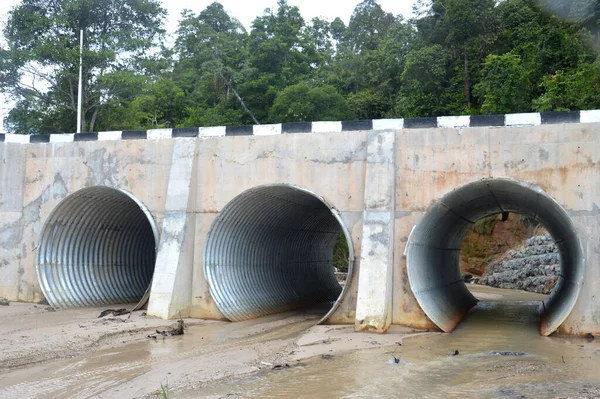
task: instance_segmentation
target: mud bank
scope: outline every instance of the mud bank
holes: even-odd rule
[[[144,316],[145,311],[138,311],[116,317],[110,316],[98,317],[107,307],[63,310],[55,310],[48,306],[16,302],[11,302],[10,306],[0,307],[0,373],[5,373],[10,370],[58,359],[71,358],[107,348],[123,345],[142,339],[157,329],[163,329],[171,327],[175,322]],[[191,319],[184,319],[187,325],[214,324],[214,322]],[[0,374],[0,382],[5,379]],[[128,308],[133,308],[133,303]]]
[[[294,312],[234,323],[190,320],[183,336],[149,339],[147,335],[157,329],[163,329],[175,323],[141,316],[141,312],[116,317],[96,318],[102,309],[73,310],[50,312],[39,306],[15,304],[0,309],[0,398],[162,398],[161,385],[168,388],[170,398],[316,398],[332,399],[341,397],[364,398],[378,397],[435,398],[443,397],[504,398],[600,398],[600,339],[541,337],[538,331],[539,317],[535,309],[544,295],[469,285],[470,289],[481,301],[453,333],[422,332],[395,326],[386,334],[355,333],[352,326],[325,325],[315,326],[322,314],[322,309]]]
[[[600,398],[600,344],[597,340],[561,336],[545,337],[539,335],[537,306],[542,295],[526,292],[503,292],[499,289],[483,292],[487,287],[478,286],[476,294],[480,299],[487,298],[475,307],[452,334],[417,335],[400,340],[401,345],[397,344],[369,349],[343,352],[338,355],[314,357],[279,370],[263,370],[247,376],[229,378],[213,383],[198,384],[193,390],[172,390],[172,397],[183,399],[257,398],[264,399],[287,398],[305,399],[370,398],[456,398],[499,399],[534,398],[539,399]],[[506,301],[507,297],[518,300]]]
[[[352,350],[389,346],[408,336],[414,335],[414,330],[398,327],[390,334],[355,334],[352,326],[314,326],[322,315],[322,309],[286,313],[237,323],[185,320],[187,327],[183,336],[151,339],[146,336],[158,329],[163,329],[175,323],[141,316],[141,312],[116,317],[96,318],[103,309],[70,310],[51,312],[45,311],[44,307],[12,303],[10,307],[0,309],[0,366],[0,398],[28,397],[87,398],[131,398],[157,395],[162,384],[179,391],[193,389],[199,385],[252,373],[295,365],[306,359],[323,355],[329,356]]]

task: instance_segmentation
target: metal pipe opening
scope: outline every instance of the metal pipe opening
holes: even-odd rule
[[[156,253],[157,230],[146,208],[127,193],[112,188],[99,186],[81,189],[60,202],[50,215],[43,228],[37,256],[37,271],[42,291],[50,304],[58,308],[68,308],[137,302],[142,299],[150,284],[154,269]]]
[[[221,211],[211,227],[205,246],[204,257],[204,271],[212,296],[222,313],[231,321],[239,321],[325,303],[338,303],[342,290],[335,277],[333,263],[333,251],[336,240],[342,231],[348,236],[335,213],[318,197],[300,188],[284,185],[258,187],[247,191],[235,198]],[[348,280],[351,274],[351,261],[350,262]],[[353,249],[349,241],[350,255]]]
[[[468,229],[480,218],[504,212],[518,213],[537,220],[549,231],[560,252],[561,270],[557,284],[552,292],[540,307],[541,319],[540,334],[548,335],[555,331],[566,318],[574,306],[580,291],[584,269],[584,259],[582,246],[571,220],[563,207],[537,186],[511,179],[483,179],[464,185],[450,192],[432,206],[413,230],[407,248],[407,268],[411,289],[424,312],[444,332],[452,331],[477,301],[465,286],[459,271],[459,257],[462,241]]]

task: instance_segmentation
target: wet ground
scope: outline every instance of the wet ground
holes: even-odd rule
[[[258,370],[245,362],[264,352],[265,357],[270,350],[264,343],[295,337],[315,323],[320,315],[295,313],[282,316],[276,316],[240,323],[210,322],[206,324],[188,326],[185,336],[148,338],[156,329],[135,332],[135,340],[116,341],[104,348],[84,355],[62,360],[29,365],[0,374],[0,398],[87,398],[96,396],[110,398],[120,397],[124,398],[140,396],[157,390],[162,382],[167,381],[170,375],[181,383],[187,379],[186,373],[195,374],[201,379],[212,380],[211,375],[221,378],[228,375],[252,372]],[[272,347],[277,348],[276,342]]]
[[[237,323],[204,323],[189,327],[184,336],[152,339],[145,330],[118,335],[106,344],[66,359],[27,364],[16,368],[5,368],[0,375],[0,398],[116,398],[161,397],[161,384],[169,389],[169,398],[524,398],[599,398],[600,391],[600,342],[583,338],[541,337],[538,332],[537,301],[543,297],[536,294],[512,292],[475,286],[471,288],[482,301],[452,334],[431,333],[423,334],[395,326],[388,335],[352,333],[352,326],[312,326],[322,316],[320,311],[295,312]],[[92,321],[78,321],[83,332]],[[12,344],[26,346],[27,337]],[[57,314],[62,321],[68,319],[67,314]]]
[[[183,336],[165,337],[153,333],[158,329],[163,329],[174,322],[144,317],[138,314],[97,319],[100,309],[74,310],[43,312],[29,304],[12,304],[9,308],[0,309],[0,398],[129,398],[144,397],[159,391],[161,384],[184,390],[202,383],[253,373],[283,363],[297,359],[309,358],[333,351],[346,351],[390,345],[395,342],[397,336],[376,334],[355,334],[352,326],[314,326],[327,309],[315,308],[235,323],[186,320],[187,323],[197,323],[187,327]],[[411,329],[401,329],[406,336],[410,336]]]
[[[539,335],[539,320],[537,308],[543,296],[524,292],[500,290],[479,286],[469,287],[481,301],[453,333],[413,337],[402,340],[402,345],[345,353],[331,357],[327,356],[310,360],[286,369],[262,372],[252,375],[209,384],[175,394],[179,398],[398,398],[600,398],[600,343],[581,338],[555,337],[543,337]]]
[[[192,391],[179,392],[173,397],[182,398],[222,398],[226,397],[253,398],[476,398],[564,398],[569,397],[600,398],[600,379],[598,370],[600,355],[579,347],[584,342],[547,341],[534,343],[530,340],[517,344],[497,335],[493,335],[473,345],[467,334],[461,334],[460,339],[449,341],[444,337],[413,338],[404,341],[403,346],[394,352],[389,348],[355,352],[333,357],[331,360],[317,359],[296,367],[278,371],[264,372],[215,384],[207,384]],[[392,361],[393,357],[399,358],[399,364]],[[451,356],[457,349],[460,354]]]

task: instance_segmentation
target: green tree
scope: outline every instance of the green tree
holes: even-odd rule
[[[177,122],[181,121],[185,117],[184,94],[183,90],[172,80],[160,77],[157,81],[147,86],[144,91],[133,100],[130,106],[133,114],[137,120],[137,125],[144,128],[171,128],[177,126]]]
[[[502,32],[495,44],[496,52],[500,54],[509,52],[520,58],[520,67],[525,75],[529,92],[525,93],[521,87],[522,98],[533,99],[547,99],[543,92],[550,86],[543,84],[547,79],[560,71],[572,71],[578,68],[580,64],[588,64],[593,62],[592,50],[590,46],[589,36],[584,27],[572,19],[563,19],[558,17],[556,13],[551,11],[546,0],[508,0],[499,4],[498,9],[502,28]],[[517,106],[510,112],[516,112],[517,108],[523,110],[523,104],[517,102]],[[526,110],[542,107],[541,105],[535,106],[530,102]],[[560,2],[554,2],[557,7]]]
[[[279,93],[270,111],[269,119],[273,122],[323,121],[332,121],[352,119],[353,116],[348,107],[346,100],[331,86],[326,86],[311,88],[307,83],[300,83],[288,87]]]
[[[333,40],[337,43],[339,43],[344,38],[347,29],[343,21],[338,17],[336,17],[332,23],[330,25],[331,33]]]
[[[376,119],[383,118],[389,107],[389,102],[380,94],[371,89],[365,89],[357,93],[350,93],[348,97],[348,106],[357,119]]]
[[[600,2],[596,0],[418,0],[415,19],[406,21],[387,12],[374,0],[359,0],[347,27],[339,17],[330,22],[317,18],[306,23],[296,8],[284,0],[255,19],[249,32],[216,1],[198,14],[183,11],[173,47],[157,46],[165,13],[154,0],[22,0],[9,14],[4,34],[7,42],[0,46],[0,91],[10,94],[16,105],[5,122],[12,131],[43,133],[73,130],[76,112],[79,28],[85,28],[84,73],[84,130],[102,130],[215,125],[236,125],[262,122],[360,118],[407,117],[570,109],[597,108],[598,69],[593,45],[600,42]]]
[[[540,0],[542,9],[559,17],[560,18],[569,20],[584,28],[591,33],[594,45],[596,50],[600,50],[600,1],[596,0]]]
[[[239,21],[229,15],[220,3],[213,3],[196,16],[189,11],[184,11],[178,28],[175,50],[178,59],[173,69],[172,78],[183,91],[185,100],[180,104],[186,109],[183,119],[175,121],[175,124],[197,122],[209,123],[201,117],[211,113],[210,109],[220,110],[229,116],[227,124],[241,124],[253,122],[253,113],[248,109],[239,88],[250,79],[251,70],[249,66],[248,35]]]
[[[486,59],[481,74],[481,78],[479,82],[475,87],[476,94],[482,99],[481,112],[487,114],[497,114],[515,112],[522,112],[529,111],[531,107],[530,84],[527,79],[527,74],[522,65],[520,57],[511,53],[507,53],[502,55],[489,55]]]
[[[534,109],[541,111],[554,111],[575,110],[596,109],[600,108],[600,58],[591,64],[587,63],[582,63],[576,68],[567,71],[559,70],[555,74],[546,76],[541,84],[544,92],[538,99],[534,100]]]
[[[337,48],[337,52],[324,80],[335,87],[346,97],[353,112],[361,119],[381,118],[388,114],[394,105],[396,96],[401,85],[401,77],[408,54],[414,43],[415,31],[409,23],[386,12],[373,0],[368,0],[361,3],[356,7],[348,28],[343,31],[343,39]]]
[[[443,46],[452,71],[449,77],[449,83],[453,77],[462,80],[463,106],[459,107],[454,104],[453,108],[461,113],[469,113],[472,106],[472,97],[471,88],[476,77],[479,73],[479,66],[489,52],[490,43],[494,41],[499,28],[494,0],[433,0],[421,3],[422,17],[416,21],[420,36],[424,43],[430,45],[437,44]],[[458,89],[455,84],[449,84],[449,89]]]
[[[486,44],[486,39],[495,33],[489,28],[494,26],[493,16],[494,0],[446,0],[446,20],[448,33],[447,42],[454,51],[455,56],[461,56],[463,63],[462,73],[465,105],[466,109],[471,108],[471,91],[473,68],[471,68],[469,63],[476,54],[481,54]],[[481,61],[475,58],[475,62]]]
[[[106,98],[105,104],[101,107],[97,113],[94,113],[95,119],[90,125],[97,131],[126,130],[146,129],[150,127],[140,123],[141,118],[135,115],[136,110],[132,108],[132,104],[138,96],[142,94],[151,83],[149,78],[141,74],[132,71],[122,70],[106,74],[100,77],[103,85],[109,86],[114,88],[113,94]],[[68,116],[65,120],[71,120]]]
[[[264,14],[253,21],[249,40],[250,64],[253,70],[251,79],[244,83],[242,90],[244,97],[248,99],[248,105],[256,114],[259,120],[269,120],[269,110],[279,92],[285,88],[299,83],[316,79],[316,71],[327,62],[327,54],[329,49],[325,42],[328,35],[327,28],[320,20],[314,21],[312,25],[307,27],[297,7],[290,6],[286,0],[279,0],[276,13],[270,9],[265,10]]]
[[[113,79],[111,75],[129,71],[143,72],[140,61],[145,57],[146,52],[157,44],[157,40],[163,33],[162,24],[166,13],[158,0],[23,0],[9,12],[4,32],[7,44],[0,49],[0,91],[7,94],[20,105],[8,114],[8,126],[22,133],[47,133],[74,130],[76,125],[79,54],[79,30],[84,30],[83,77],[83,110],[82,131],[95,129],[99,113],[113,99],[119,96],[120,87],[114,84],[119,78]],[[26,105],[36,116],[30,121],[24,121],[22,111]]]
[[[385,12],[377,2],[376,0],[364,0],[356,6],[354,10],[345,33],[343,42],[346,48],[356,53],[362,53],[369,50],[376,50],[380,41],[386,34],[388,30],[395,22],[395,17],[390,13]]]
[[[247,115],[245,111],[229,104],[225,103],[219,103],[212,107],[196,106],[192,106],[186,109],[187,118],[182,121],[182,126],[224,126],[241,125],[247,122]]]
[[[320,67],[330,62],[334,54],[334,50],[333,35],[331,25],[327,21],[320,18],[313,18],[310,24],[306,28],[306,34],[307,40],[310,44],[307,49],[315,52],[309,55],[317,61],[316,66]]]
[[[395,108],[391,116],[406,117],[414,117],[437,116],[444,114],[446,100],[445,96],[447,92],[445,87],[446,81],[446,61],[443,56],[443,49],[439,44],[428,47],[418,48],[410,52],[402,76],[402,87],[399,93]]]

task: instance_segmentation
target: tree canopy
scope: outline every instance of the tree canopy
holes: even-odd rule
[[[165,41],[165,11],[158,0],[22,0],[7,14],[0,51],[0,92],[9,95],[15,105],[4,122],[9,131],[28,134],[75,131],[79,55],[79,29],[84,30],[83,73],[83,131],[268,123],[319,120],[364,119],[588,109],[600,108],[600,0],[418,0],[412,20],[388,13],[374,0],[364,0],[357,4],[347,26],[339,17],[330,22],[322,19],[304,20],[299,9],[284,0],[256,17],[248,30],[217,1],[198,14],[184,10],[172,41]]]
[[[84,30],[83,75],[83,125],[93,130],[103,109],[137,95],[140,88],[135,76],[144,76],[145,70],[142,61],[147,51],[156,45],[156,41],[164,32],[162,27],[166,13],[161,7],[159,0],[23,0],[9,12],[4,33],[6,44],[0,48],[0,90],[18,102],[6,120],[10,129],[35,133],[74,131],[77,108],[77,96],[79,61],[79,30]]]

